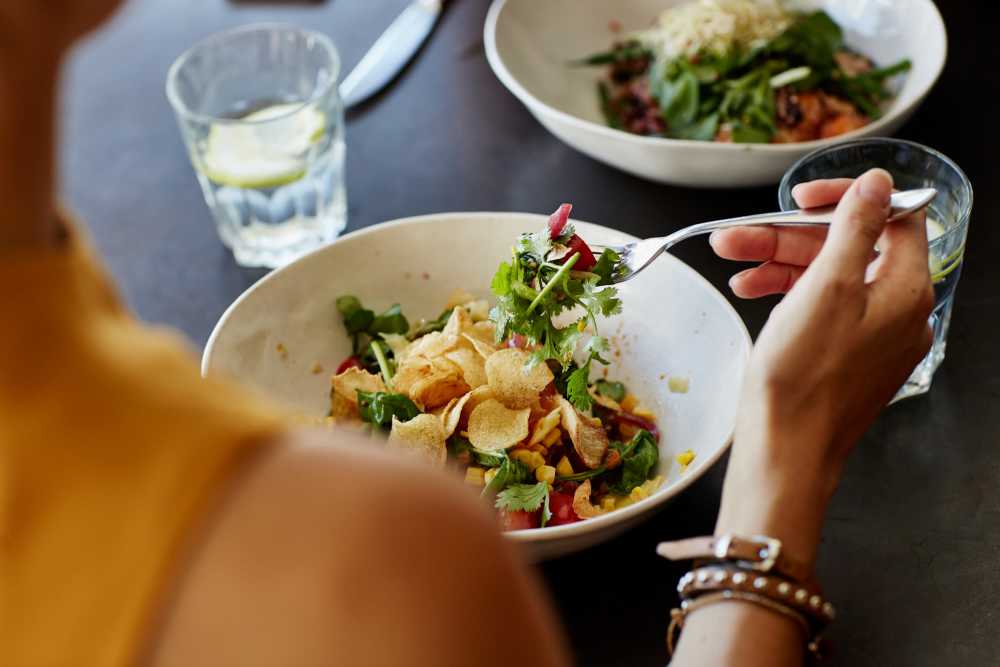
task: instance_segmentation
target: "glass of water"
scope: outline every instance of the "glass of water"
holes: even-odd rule
[[[237,263],[244,266],[277,267],[336,238],[346,225],[345,156],[343,109],[337,86],[341,63],[334,44],[324,35],[284,25],[271,24],[251,26],[217,34],[194,46],[175,62],[168,75],[167,94],[176,112],[185,144],[223,243],[231,248]]]
[[[930,318],[934,333],[932,349],[896,395],[897,400],[926,393],[930,389],[934,373],[945,357],[946,341],[955,293],[961,270],[973,198],[972,187],[967,177],[953,161],[937,151],[913,142],[881,138],[859,140],[835,145],[814,152],[801,159],[787,171],[779,187],[779,203],[783,211],[796,207],[790,192],[797,183],[823,178],[856,177],[872,168],[882,167],[892,174],[896,188],[901,190],[928,187],[936,188],[939,194],[927,211],[927,228],[929,244],[929,265],[935,292],[935,307]]]

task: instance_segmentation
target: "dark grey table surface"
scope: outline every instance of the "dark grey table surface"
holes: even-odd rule
[[[941,149],[966,169],[978,192],[946,360],[929,395],[889,408],[861,443],[831,508],[822,551],[820,575],[842,614],[831,630],[839,665],[982,665],[1000,662],[1000,365],[995,347],[1000,296],[994,264],[1000,235],[992,223],[998,207],[998,181],[987,168],[986,153],[998,146],[985,121],[998,89],[989,67],[987,25],[973,2],[940,3],[951,37],[948,65],[936,89],[900,135]],[[71,63],[63,114],[63,189],[69,202],[83,214],[132,308],[144,319],[178,328],[200,347],[223,310],[261,274],[238,268],[217,239],[162,89],[171,60],[196,40],[223,28],[261,20],[287,20],[332,34],[349,68],[405,4],[405,0],[332,0],[326,4],[233,6],[221,0],[133,0],[112,26],[85,45]],[[348,116],[349,230],[400,217],[441,211],[494,210],[549,212],[561,201],[574,201],[579,216],[643,236],[657,235],[704,219],[774,209],[775,187],[722,192],[681,189],[641,181],[579,155],[550,136],[494,78],[485,60],[481,35],[487,0],[454,0],[422,54],[390,89]],[[577,659],[584,665],[652,665],[665,663],[663,637],[680,569],[653,555],[657,540],[711,532],[724,472],[724,461],[658,515],[613,542],[543,566],[543,573],[565,621]],[[678,249],[681,258],[705,274],[723,293],[733,267],[713,258],[706,243],[693,242]],[[753,333],[758,331],[774,302],[735,303]]]

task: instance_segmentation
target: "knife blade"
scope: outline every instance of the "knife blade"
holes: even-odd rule
[[[440,15],[443,4],[442,0],[414,0],[393,22],[378,39],[358,64],[342,82],[339,89],[345,108],[355,106],[383,88],[403,69],[430,34]]]

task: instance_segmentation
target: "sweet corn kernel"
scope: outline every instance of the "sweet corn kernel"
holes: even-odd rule
[[[520,462],[531,468],[532,455],[536,453],[526,449],[518,449],[510,453],[511,458]]]
[[[498,468],[491,468],[486,470],[484,474],[484,483],[489,484],[493,479],[496,475],[498,471]]]
[[[689,378],[672,376],[668,380],[668,388],[673,393],[679,393],[683,394],[688,393],[690,383]]]
[[[639,402],[637,398],[634,394],[628,393],[620,403],[622,410],[626,411],[631,413]]]
[[[630,494],[630,498],[634,501],[638,501],[646,498],[648,495],[647,491],[641,486],[633,488]]]
[[[531,462],[528,464],[530,469],[533,471],[546,464],[545,459],[542,455],[537,452],[531,452]]]
[[[544,458],[548,453],[548,447],[543,443],[537,443],[528,447],[529,450],[541,454]]]
[[[616,500],[613,496],[607,495],[602,500],[600,505],[602,510],[607,512],[616,509]]]
[[[578,332],[582,333],[585,331],[586,327],[586,321],[584,320],[580,320],[577,325],[577,328]]]
[[[542,443],[547,447],[551,447],[560,441],[561,437],[561,432],[559,428],[555,428],[543,439]]]
[[[638,417],[649,420],[655,420],[656,417],[655,414],[643,406],[638,405],[632,410],[632,414]]]
[[[573,475],[574,471],[572,465],[567,457],[563,456],[557,464],[555,468],[557,474],[563,477]]]
[[[682,468],[686,468],[694,460],[695,456],[692,450],[689,449],[676,455],[675,459]]]
[[[556,474],[556,468],[548,465],[541,465],[535,471],[535,477],[538,482],[544,482],[550,485],[554,483]]]
[[[483,468],[475,467],[470,467],[466,469],[465,476],[465,483],[474,486],[485,486],[485,472]]]

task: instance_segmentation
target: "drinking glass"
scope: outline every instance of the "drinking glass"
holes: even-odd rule
[[[779,187],[779,203],[783,211],[797,208],[791,194],[792,188],[799,183],[823,178],[856,177],[872,168],[881,167],[892,175],[896,188],[901,190],[930,187],[938,189],[938,195],[927,211],[927,227],[929,243],[929,265],[934,286],[935,306],[929,320],[934,332],[932,348],[896,395],[894,401],[926,393],[930,389],[935,371],[944,360],[947,337],[955,293],[961,270],[973,199],[972,187],[967,177],[951,159],[930,148],[916,143],[896,139],[878,138],[846,142],[818,150],[803,157],[786,172]]]
[[[275,268],[336,238],[346,225],[345,156],[343,108],[336,85],[341,66],[336,48],[327,36],[287,25],[269,24],[250,26],[217,34],[191,48],[174,63],[168,75],[167,94],[176,114],[189,155],[223,243],[231,248],[238,265]]]

